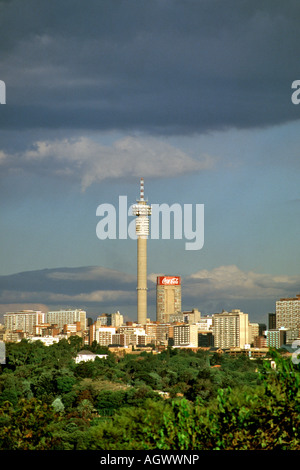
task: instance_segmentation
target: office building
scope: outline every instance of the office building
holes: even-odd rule
[[[213,324],[214,346],[220,348],[228,348],[235,347],[243,349],[249,344],[249,327],[248,314],[243,313],[239,309],[235,309],[230,312],[223,312],[219,314],[213,314]]]
[[[181,313],[181,278],[178,276],[169,276],[158,276],[156,286],[156,318],[158,322],[170,322],[170,317],[172,321],[176,321],[176,318],[172,318],[171,316],[175,316]]]

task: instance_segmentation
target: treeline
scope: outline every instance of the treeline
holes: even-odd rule
[[[6,364],[1,366],[0,381],[0,449],[13,450],[124,450],[158,449],[169,450],[255,449],[274,449],[291,450],[300,449],[299,431],[300,409],[299,391],[300,379],[299,366],[284,358],[274,351],[269,351],[276,363],[276,370],[271,369],[269,361],[259,360],[253,361],[244,356],[236,358],[200,350],[196,352],[169,348],[158,355],[145,352],[120,358],[95,343],[88,349],[100,354],[107,354],[107,358],[76,364],[74,358],[82,347],[81,338],[75,336],[47,347],[38,341],[31,343],[26,340],[6,345],[7,358]]]

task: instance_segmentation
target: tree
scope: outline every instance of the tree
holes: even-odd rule
[[[65,407],[60,397],[58,397],[52,402],[52,406],[54,410],[56,413],[60,413],[64,411]]]
[[[0,449],[5,450],[44,450],[51,449],[55,443],[55,441],[49,427],[58,418],[53,409],[46,404],[34,398],[30,400],[21,399],[15,409],[9,402],[4,403],[0,409],[0,417],[5,424],[0,427]]]
[[[69,343],[73,354],[76,355],[82,348],[84,344],[83,338],[77,335],[73,335],[75,336],[70,336],[68,340]]]
[[[167,405],[163,401],[155,402],[151,400],[146,400],[143,407],[136,407],[134,406],[122,409],[110,419],[104,417],[103,421],[94,426],[92,426],[87,430],[85,443],[85,449],[92,450],[127,450],[156,449],[154,436],[158,438],[162,424],[163,418],[163,413]]]
[[[274,355],[277,369],[273,372],[267,362],[261,377],[264,387],[256,387],[255,391],[247,389],[219,389],[215,400],[211,401],[208,407],[204,406],[204,402],[198,397],[194,403],[188,402],[184,399],[172,402],[172,410],[167,410],[164,414],[164,421],[159,438],[155,437],[156,448],[166,449],[231,450],[300,450],[300,395],[299,391],[300,379],[299,373],[290,361]]]

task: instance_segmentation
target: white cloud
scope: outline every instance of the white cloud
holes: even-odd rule
[[[228,266],[221,266],[210,270],[201,270],[189,276],[185,279],[186,285],[186,294],[190,296],[207,298],[210,296],[214,298],[225,299],[251,299],[255,300],[264,299],[273,299],[274,303],[280,297],[289,295],[293,296],[298,292],[300,283],[300,276],[275,275],[256,273],[252,271],[243,271],[233,264]]]
[[[45,171],[51,175],[80,179],[83,191],[92,184],[106,179],[130,176],[137,177],[143,176],[148,177],[172,177],[189,173],[212,169],[214,165],[214,158],[208,155],[202,155],[198,158],[194,158],[178,148],[164,141],[154,138],[126,137],[116,141],[110,146],[106,146],[90,138],[82,136],[76,139],[67,139],[48,141],[38,141],[33,144],[32,148],[20,154],[11,155],[0,152],[0,161],[12,169],[23,168],[34,173]]]

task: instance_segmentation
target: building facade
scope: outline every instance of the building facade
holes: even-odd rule
[[[30,335],[36,335],[36,327],[41,324],[45,322],[45,313],[40,311],[28,310],[23,310],[18,312],[9,312],[4,315],[4,321],[5,329],[11,332],[18,331],[26,333]]]
[[[123,316],[123,314],[122,316],[118,310],[117,312],[108,314],[109,313],[104,313],[98,316],[96,322],[96,327],[109,326],[117,327],[122,326],[124,321]]]
[[[293,329],[297,328],[300,329],[300,295],[298,295],[294,298],[283,298],[276,302],[276,328],[278,329],[282,327],[289,329]]]
[[[276,329],[276,313],[268,313],[268,329]]]
[[[184,324],[180,325],[174,325],[174,346],[177,347],[175,346],[184,347],[182,346],[191,347],[198,347],[198,329],[197,325],[189,324]]]
[[[282,327],[283,328],[273,330],[269,330],[266,332],[267,346],[268,347],[277,349],[281,347],[282,345],[286,343],[286,329]]]
[[[249,342],[251,345],[254,344],[255,338],[259,336],[259,324],[257,323],[251,323],[250,321],[249,326]]]
[[[45,322],[51,325],[55,324],[59,328],[63,328],[67,324],[73,324],[80,321],[80,330],[86,330],[87,324],[86,315],[86,311],[79,309],[65,309],[67,310],[50,311],[45,314]]]
[[[99,345],[103,346],[107,346],[113,344],[113,337],[116,333],[116,328],[112,327],[103,327],[99,328],[96,328],[95,333],[95,340]]]
[[[219,314],[213,314],[213,324],[214,346],[220,348],[224,349],[234,347],[245,349],[245,345],[249,345],[249,325],[248,314],[243,313],[239,309],[235,309],[230,312],[223,312]]]
[[[157,276],[156,293],[156,318],[158,322],[169,322],[171,315],[177,314],[181,312],[181,278],[178,276]]]

